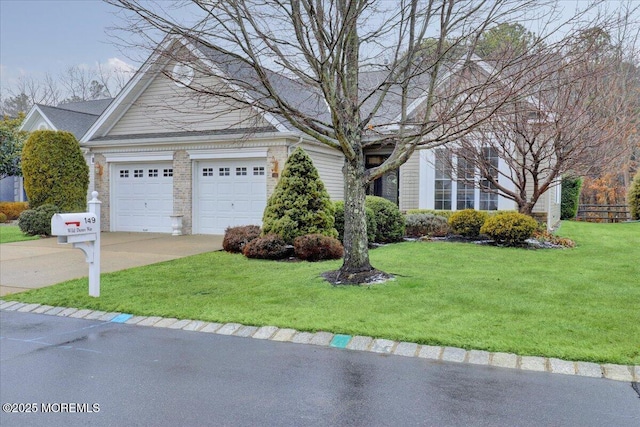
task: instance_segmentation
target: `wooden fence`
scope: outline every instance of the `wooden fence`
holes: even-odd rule
[[[627,205],[594,205],[590,204],[588,205],[579,205],[576,219],[589,222],[607,222],[614,223],[624,221],[630,219],[630,212]]]

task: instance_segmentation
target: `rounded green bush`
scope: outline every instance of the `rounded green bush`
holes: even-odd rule
[[[405,219],[406,223],[406,235],[412,237],[432,236],[437,237],[441,237],[445,236],[449,233],[450,229],[447,218],[427,213],[415,213],[406,215]]]
[[[627,195],[628,203],[632,220],[640,220],[640,170],[638,170],[631,185]]]
[[[88,184],[89,186],[89,168],[82,154],[79,144],[74,135],[68,132],[45,130],[39,130],[31,133],[24,145],[22,153],[22,168],[24,179],[24,185],[29,201],[30,207],[34,209],[45,204],[55,204],[64,212],[81,212],[86,210]]]
[[[22,232],[28,235],[51,235],[51,219],[54,214],[60,212],[60,210],[56,205],[50,204],[45,204],[33,209],[29,209],[22,212],[19,217],[18,221],[18,225]]]
[[[449,219],[449,224],[453,233],[467,237],[476,237],[480,235],[480,230],[483,225],[489,216],[486,212],[469,209],[458,211],[452,214]]]
[[[336,238],[338,234],[334,226],[334,207],[314,165],[311,159],[301,148],[297,148],[289,157],[286,162],[280,179],[267,203],[263,216],[263,235],[276,234],[282,237],[286,243],[291,244],[296,237],[316,233]]]
[[[405,235],[405,221],[404,217],[396,204],[384,198],[375,196],[366,196],[365,207],[372,210],[377,224],[375,242],[382,243],[389,243],[401,241]]]
[[[334,224],[338,234],[338,239],[342,242],[344,239],[344,201],[336,201],[334,204],[334,214],[335,220]],[[376,238],[377,224],[374,212],[369,208],[365,207],[367,234],[369,243],[374,243]]]
[[[527,215],[515,212],[505,212],[492,217],[488,218],[480,230],[480,233],[488,236],[497,242],[509,245],[513,245],[520,244],[532,237],[538,226],[537,221],[531,217]]]
[[[1,212],[0,213],[0,223],[6,223],[8,219],[6,214],[5,214]]]

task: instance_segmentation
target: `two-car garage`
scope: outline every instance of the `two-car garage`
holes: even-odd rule
[[[261,158],[219,159],[197,159],[192,162],[193,228],[193,234],[223,234],[226,228],[230,226],[253,224],[260,225],[267,198],[266,167],[266,156]],[[174,167],[171,161],[163,162],[121,162],[112,164],[111,207],[111,230],[115,231],[171,233],[171,217],[174,213]]]

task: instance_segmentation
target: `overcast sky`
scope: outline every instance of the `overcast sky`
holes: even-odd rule
[[[114,14],[116,8],[98,0],[0,0],[0,89],[4,95],[15,83],[19,76],[28,75],[41,80],[47,72],[55,78],[69,66],[82,65],[93,68],[98,63],[109,66],[121,66],[125,63],[135,67],[140,66],[129,58],[136,55],[124,55],[116,46],[114,40],[107,35],[107,29],[118,24],[119,20]],[[587,0],[564,0],[562,4],[570,13],[575,7],[577,1]]]

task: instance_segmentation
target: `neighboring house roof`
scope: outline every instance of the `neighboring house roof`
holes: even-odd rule
[[[110,98],[108,99],[73,102],[59,104],[57,107],[38,104],[34,105],[25,119],[21,127],[24,130],[35,130],[36,125],[41,119],[45,121],[52,130],[58,130],[71,132],[79,141],[91,126],[114,99]]]

